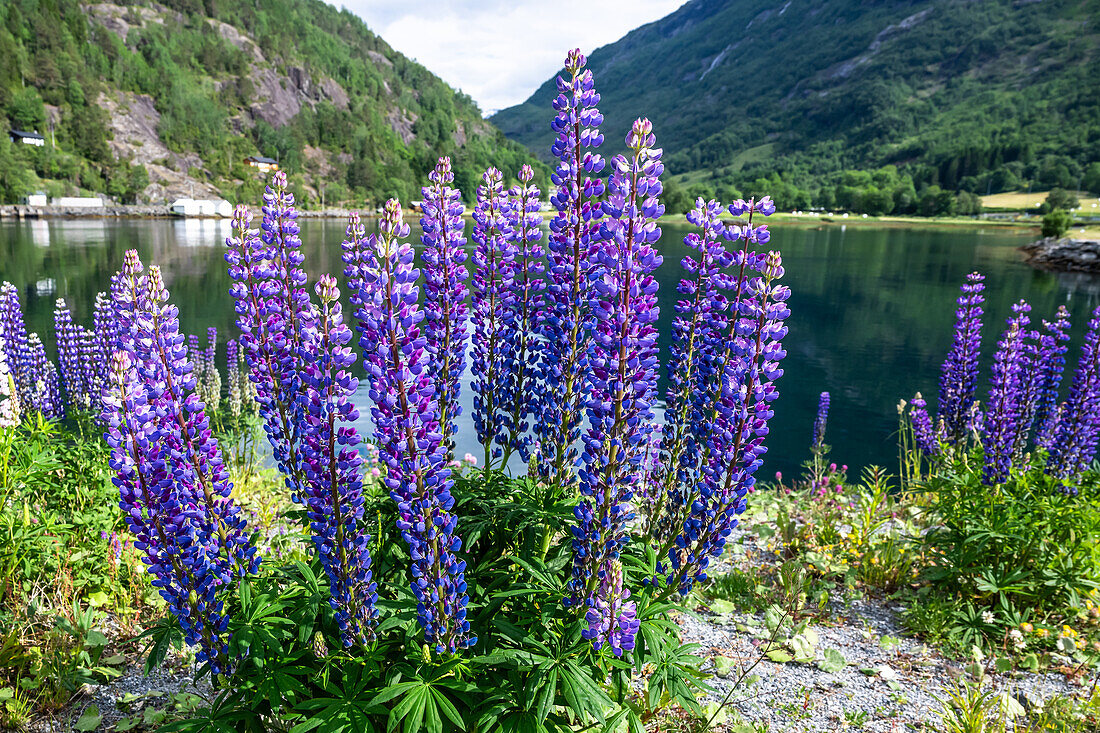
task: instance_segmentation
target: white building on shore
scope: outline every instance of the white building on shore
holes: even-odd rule
[[[187,198],[181,198],[173,202],[169,208],[172,213],[184,217],[195,217],[230,218],[233,213],[233,206],[227,200],[199,200]]]

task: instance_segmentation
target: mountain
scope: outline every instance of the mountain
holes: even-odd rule
[[[392,195],[414,200],[439,154],[453,156],[458,185],[472,197],[482,170],[492,163],[511,175],[532,156],[484,120],[474,101],[387,45],[353,14],[317,0],[169,0],[152,2],[82,4],[73,0],[5,0],[0,3],[0,114],[12,129],[43,132],[48,144],[38,148],[0,138],[0,203],[16,200],[39,187],[51,193],[106,192],[123,201],[162,201],[191,194],[257,201],[265,177],[244,163],[249,156],[271,157],[287,171],[303,202],[375,204]]]
[[[589,55],[606,120],[602,129],[610,143],[619,145],[634,116],[649,116],[665,152],[668,169],[701,192],[767,189],[791,206],[847,205],[841,197],[884,198],[879,207],[915,211],[921,204],[918,192],[966,191],[983,194],[1026,186],[1074,188],[1087,179],[1100,190],[1100,4],[1097,0],[781,0],[691,0],[669,16],[640,28]],[[557,93],[552,78],[521,105],[500,111],[490,119],[510,137],[546,157],[552,135],[542,112]]]

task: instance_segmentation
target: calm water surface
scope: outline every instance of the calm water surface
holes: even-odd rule
[[[966,273],[977,269],[987,276],[988,313],[984,347],[990,351],[1014,300],[1028,299],[1036,317],[1050,317],[1059,304],[1068,304],[1074,316],[1074,347],[1079,345],[1087,312],[1100,301],[1100,282],[1087,278],[1037,273],[1021,263],[1016,249],[1028,236],[994,229],[814,228],[774,225],[771,247],[781,249],[792,294],[787,353],[763,477],[778,469],[789,475],[805,460],[818,394],[825,389],[833,394],[828,436],[835,460],[855,468],[874,464],[896,466],[897,402],[921,390],[927,397],[935,395],[939,367],[952,338],[953,300]],[[189,220],[44,220],[0,223],[0,277],[19,286],[30,329],[40,332],[52,350],[54,298],[65,297],[79,321],[87,323],[96,292],[105,289],[111,274],[120,267],[124,250],[137,247],[145,263],[160,263],[186,332],[203,333],[208,325],[218,326],[220,334],[235,333],[228,278],[222,256],[229,222]],[[339,273],[344,223],[336,220],[302,220],[302,232],[309,274]],[[687,225],[666,225],[660,245],[666,261],[660,270],[662,348],[666,348]],[[470,397],[468,389],[460,449],[480,456],[469,420]]]

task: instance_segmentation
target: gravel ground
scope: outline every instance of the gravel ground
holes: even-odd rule
[[[751,672],[757,679],[732,692],[730,705],[744,720],[767,724],[770,733],[858,730],[889,733],[930,728],[940,706],[935,697],[943,697],[944,687],[963,674],[959,665],[912,638],[905,638],[896,618],[897,609],[878,599],[852,601],[827,622],[816,622],[811,626],[820,636],[815,658],[822,661],[824,649],[840,651],[849,666],[830,674],[809,663],[776,663],[764,658]],[[716,677],[708,682],[715,690],[707,696],[707,702],[724,699],[743,665],[751,665],[759,656],[760,639],[744,628],[763,628],[762,616],[719,616],[691,613],[678,618],[685,641],[702,644],[701,655],[726,657],[735,661],[727,679]],[[1061,674],[1022,674],[1015,678],[1007,674],[990,677],[995,689],[1007,689],[1027,707],[1057,694],[1070,694],[1076,690]],[[879,642],[883,636],[893,637],[886,646]]]

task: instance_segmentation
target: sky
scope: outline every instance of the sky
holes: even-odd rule
[[[635,28],[665,16],[684,3],[680,0],[328,0],[355,13],[396,50],[417,61],[451,85],[473,97],[485,114],[522,102],[562,66],[566,51],[575,47],[586,53],[616,40]]]

